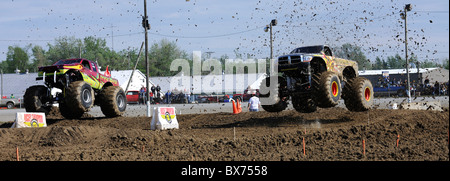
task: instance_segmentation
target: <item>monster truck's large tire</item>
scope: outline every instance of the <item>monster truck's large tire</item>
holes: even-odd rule
[[[260,91],[260,96],[261,106],[265,111],[270,112],[280,112],[286,109],[287,105],[287,96],[284,100],[280,90],[287,85],[286,80],[282,77],[278,77],[278,84],[276,85],[271,85],[270,81],[270,77],[268,77],[261,82]],[[276,95],[270,95],[270,90],[277,93]],[[267,94],[262,94],[261,92],[265,93]]]
[[[126,109],[127,102],[125,93],[121,87],[117,86],[111,86],[104,88],[99,95],[100,100],[100,104],[101,110],[106,117],[117,117],[123,115]]]
[[[309,113],[314,112],[317,110],[317,106],[315,102],[312,98],[305,96],[292,96],[292,103],[294,108],[297,112],[304,113]]]
[[[337,74],[333,72],[324,72],[322,73],[314,74],[312,82],[313,86],[313,98],[318,106],[322,108],[326,108],[333,107],[337,105],[340,99],[341,95],[341,85],[340,80]]]
[[[39,85],[35,86],[32,86],[27,89],[24,95],[24,104],[26,112],[41,112],[46,114],[50,111],[51,107],[51,105],[46,105],[47,102],[51,101],[49,95],[48,89],[45,86]]]
[[[371,82],[367,79],[363,77],[358,77],[348,80],[346,83],[343,90],[343,96],[344,102],[348,110],[356,112],[359,112],[366,111],[372,108],[373,104],[373,88]]]
[[[89,84],[83,81],[77,81],[70,83],[68,88],[65,89],[65,92],[64,101],[63,101],[71,111],[77,115],[81,113],[88,112],[90,109],[94,104],[94,92]]]
[[[69,107],[65,102],[61,102],[60,104],[59,102],[59,109],[60,113],[64,118],[69,119],[77,119],[81,118],[84,113],[83,111],[78,110],[74,110]]]

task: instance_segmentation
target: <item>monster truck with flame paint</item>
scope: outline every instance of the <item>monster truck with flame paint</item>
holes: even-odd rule
[[[38,85],[29,87],[26,91],[24,97],[24,104],[27,112],[43,112],[48,113],[52,107],[54,103],[59,103],[59,109],[62,115],[66,118],[80,118],[84,113],[89,111],[94,105],[99,105],[104,115],[108,117],[114,117],[121,116],[124,112],[126,108],[126,95],[119,85],[118,80],[111,77],[107,67],[104,75],[100,73],[97,63],[84,59],[68,59],[58,61],[51,66],[39,67],[39,72],[36,80],[43,80],[46,86]],[[63,90],[54,96],[50,93],[52,88],[57,88]]]
[[[267,77],[262,83],[259,91],[267,94],[260,94],[260,97],[264,97],[270,100],[268,104],[264,104],[263,99],[261,99],[263,109],[270,112],[279,112],[287,108],[289,97],[292,101],[293,107],[299,112],[307,113],[316,111],[317,107],[327,108],[336,106],[341,97],[342,97],[348,110],[353,111],[365,111],[371,108],[373,104],[373,88],[371,82],[365,78],[358,76],[358,67],[357,62],[349,60],[334,57],[330,48],[324,44],[317,46],[310,46],[297,48],[288,55],[281,56],[276,60],[275,64],[278,68],[278,74],[274,76],[272,81],[278,80],[278,86],[270,87],[270,77]],[[278,95],[270,95],[270,89],[274,89],[272,92],[278,93]]]

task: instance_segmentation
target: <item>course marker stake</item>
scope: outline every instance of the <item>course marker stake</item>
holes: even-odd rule
[[[306,155],[305,146],[305,142],[304,137],[302,137],[303,147],[303,154]]]
[[[19,149],[20,148],[16,147],[16,157],[17,161],[20,161],[19,153]]]
[[[396,147],[398,148],[399,143],[400,135],[397,136]]]
[[[363,138],[363,154],[365,157],[365,140]]]

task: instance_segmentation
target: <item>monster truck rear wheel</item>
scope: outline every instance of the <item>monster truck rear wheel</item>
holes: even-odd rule
[[[89,84],[83,81],[78,81],[70,83],[69,87],[65,89],[65,92],[64,101],[63,101],[73,113],[81,113],[88,112],[91,107],[93,106],[94,100],[94,92]]]
[[[24,95],[24,105],[27,113],[28,112],[42,112],[47,114],[50,110],[52,106],[47,106],[46,103],[51,100],[50,99],[48,92],[48,90],[45,86],[39,85],[35,86],[32,86],[27,89]]]
[[[286,85],[286,80],[282,77],[278,77],[278,84],[275,86],[271,85],[270,81],[270,77],[268,77],[264,80],[261,82],[260,91],[260,96],[261,106],[265,111],[270,112],[280,112],[286,109],[287,105],[287,97],[283,96],[281,92],[282,88],[287,86]],[[277,93],[276,95],[270,95],[270,90]],[[266,93],[267,94],[262,94],[262,93]]]
[[[127,101],[126,100],[126,96],[122,88],[118,86],[109,86],[102,90],[99,96],[100,96],[100,106],[103,113],[106,117],[116,117],[120,116],[125,112],[126,108]]]
[[[346,106],[348,110],[358,112],[365,111],[371,109],[373,105],[373,88],[371,82],[367,79],[363,77],[356,77],[358,78],[351,79],[347,82],[344,88],[343,94],[343,98]]]
[[[341,93],[341,85],[340,80],[337,74],[333,72],[322,72],[324,73],[315,74],[313,77],[313,83],[314,99],[319,107],[326,108],[333,107],[337,105],[340,99]]]

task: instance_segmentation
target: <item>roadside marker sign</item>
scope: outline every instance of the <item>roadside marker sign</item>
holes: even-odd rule
[[[32,128],[43,127],[47,127],[45,113],[33,113],[19,112],[17,113],[16,114],[16,119],[11,128]]]
[[[151,125],[151,130],[156,130],[175,129],[179,129],[179,125],[177,120],[175,111],[175,107],[155,107],[153,111]]]

